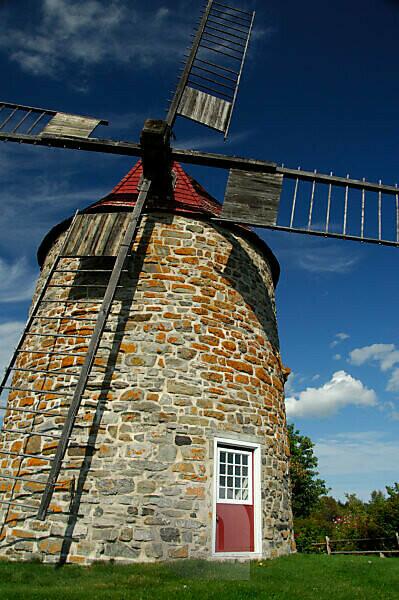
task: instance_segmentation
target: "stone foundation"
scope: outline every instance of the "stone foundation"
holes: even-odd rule
[[[135,244],[138,254],[122,277],[123,288],[118,291],[78,418],[52,503],[53,512],[44,522],[38,521],[32,510],[0,505],[0,557],[15,560],[64,561],[83,564],[113,559],[119,562],[166,560],[186,558],[208,559],[212,556],[213,484],[213,439],[218,436],[262,444],[262,555],[266,558],[289,553],[292,548],[292,523],[288,471],[288,452],[283,391],[284,375],[279,353],[272,278],[267,256],[244,235],[223,229],[207,222],[170,214],[154,213],[144,218]],[[60,405],[60,398],[50,391],[67,391],[82,357],[50,356],[45,353],[54,349],[51,339],[32,337],[25,349],[43,351],[43,354],[23,354],[18,364],[22,368],[48,368],[60,370],[56,382],[19,372],[13,385],[49,390],[42,398],[22,392],[10,393],[9,406],[46,408]],[[53,289],[51,295],[61,303],[43,306],[41,314],[66,317],[62,322],[41,320],[41,329],[59,334],[56,348],[62,352],[85,353],[87,338],[69,338],[71,334],[85,335],[92,330],[69,317],[90,317],[96,308],[95,300],[102,296],[103,288],[91,288],[84,293],[94,304],[78,305],[83,291]],[[31,454],[53,454],[57,442],[33,435],[3,434],[0,439],[0,449]],[[1,472],[45,481],[48,463],[38,458],[20,459],[0,455]],[[61,426],[63,418],[31,415],[7,413],[5,427],[52,433]],[[37,506],[42,488],[38,483],[0,481],[0,498]],[[59,274],[59,282],[104,283],[104,274],[90,275]],[[110,268],[111,258],[82,259],[81,266],[90,269]],[[62,242],[64,233],[49,253],[37,288],[40,288]],[[75,269],[79,260],[70,258],[67,265]]]

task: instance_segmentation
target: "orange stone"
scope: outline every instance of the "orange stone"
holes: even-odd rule
[[[220,421],[226,420],[225,419],[225,415],[221,412],[216,411],[212,410],[204,410],[204,416],[211,418],[214,418]]]
[[[174,250],[175,254],[185,256],[195,256],[196,252],[197,251],[193,248],[189,247],[186,247],[182,248],[177,248]]]
[[[26,539],[27,538],[33,538],[36,536],[31,532],[19,529],[13,529],[12,531],[12,535],[15,537]]]
[[[172,471],[175,472],[188,473],[192,473],[194,472],[194,468],[192,464],[188,463],[177,463],[172,467]]]
[[[249,374],[252,375],[253,371],[253,367],[245,362],[241,360],[237,360],[229,359],[231,360],[227,360],[227,364],[233,368],[239,371],[241,371]]]
[[[204,498],[205,496],[205,489],[202,487],[197,486],[193,487],[187,487],[186,490],[186,495],[190,497]]]
[[[216,373],[212,371],[208,372],[203,372],[201,375],[202,378],[208,381],[211,381],[217,383],[221,383],[223,380],[223,375],[219,373]]]
[[[223,340],[222,345],[225,349],[230,351],[233,352],[236,350],[236,345],[234,342],[228,341],[224,341]]]
[[[217,358],[215,355],[211,354],[204,354],[201,356],[201,360],[206,363],[209,364],[216,364],[217,362]]]
[[[63,542],[61,541],[63,540],[48,538],[50,539],[41,540],[38,545],[39,546],[39,550],[47,554],[53,555],[57,554],[61,551]]]
[[[272,385],[272,380],[263,367],[259,367],[255,369],[255,373],[256,377],[265,383],[269,385]]]
[[[169,549],[169,557],[172,558],[177,558],[179,559],[188,558],[188,545],[178,548],[173,548]]]
[[[66,357],[62,359],[61,366],[62,368],[69,367],[74,365],[74,357]]]

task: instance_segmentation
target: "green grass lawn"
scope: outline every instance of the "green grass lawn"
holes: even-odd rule
[[[111,599],[115,600],[166,599],[184,600],[188,599],[247,600],[256,598],[286,600],[342,600],[399,600],[399,559],[390,558],[304,555],[295,555],[288,557],[246,565],[242,564],[227,564],[187,561],[170,564],[119,566],[104,564],[97,564],[89,568],[68,566],[59,569],[41,564],[11,563],[0,562],[0,600],[14,600],[36,599],[40,600]]]

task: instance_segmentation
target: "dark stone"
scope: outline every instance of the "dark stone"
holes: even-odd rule
[[[176,435],[175,440],[175,444],[178,446],[191,445],[192,443],[192,439],[188,436],[180,435]]]
[[[134,548],[126,545],[121,542],[116,542],[114,543],[105,545],[105,554],[111,557],[119,558],[123,558],[134,559],[138,557],[141,551],[137,548]]]
[[[162,540],[166,542],[179,542],[180,540],[180,533],[178,529],[176,528],[170,527],[160,528],[160,535]]]

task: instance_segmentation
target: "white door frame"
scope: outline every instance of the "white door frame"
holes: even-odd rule
[[[233,559],[238,558],[249,558],[254,559],[262,557],[262,527],[261,492],[261,444],[246,441],[242,439],[238,440],[230,438],[214,437],[213,460],[213,499],[212,522],[212,550],[211,554],[212,558],[229,558]],[[218,445],[249,449],[253,452],[254,463],[253,468],[254,533],[254,551],[250,552],[216,552],[216,513],[217,495],[218,451],[217,453]]]

